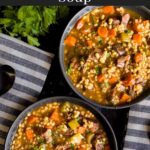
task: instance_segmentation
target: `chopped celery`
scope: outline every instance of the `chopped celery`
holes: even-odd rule
[[[69,66],[68,64],[67,70],[66,68],[66,72],[69,76],[70,74],[72,69],[70,64]]]
[[[72,119],[74,120],[71,120],[68,124],[71,129],[74,130],[78,127],[80,126],[80,125],[76,119]]]
[[[88,133],[87,138],[87,142],[89,145],[94,137],[94,134],[92,133]]]
[[[130,42],[130,40],[131,38],[129,33],[121,33],[121,40],[124,42]]]
[[[61,108],[61,112],[64,113],[68,112],[68,110],[70,107],[70,103],[68,102],[66,102],[62,104]]]
[[[101,68],[98,66],[96,66],[95,69],[96,75],[99,75],[101,72]]]

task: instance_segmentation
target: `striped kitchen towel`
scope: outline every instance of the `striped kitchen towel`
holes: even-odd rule
[[[3,147],[9,128],[12,124],[15,119],[24,108],[36,101],[41,91],[47,76],[49,70],[51,65],[51,61],[53,56],[53,54],[48,53],[27,44],[26,43],[14,38],[8,36],[3,34],[0,34],[0,64],[6,64],[11,66],[15,69],[16,73],[16,76],[14,84],[12,88],[5,94],[0,97],[0,150],[1,150],[5,149]]]
[[[127,132],[126,132],[124,148],[123,150],[150,150],[150,97],[148,98],[136,105],[132,107],[131,108],[129,112],[129,118],[127,128]]]

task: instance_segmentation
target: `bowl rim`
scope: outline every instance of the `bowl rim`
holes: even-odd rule
[[[34,103],[22,111],[20,114],[13,123],[8,132],[5,142],[4,146],[4,150],[9,150],[10,148],[11,143],[13,139],[18,128],[18,125],[22,122],[29,112],[30,112],[46,104],[50,103],[57,102],[59,103],[68,101],[68,102],[79,105],[79,106],[83,107],[88,110],[92,112],[96,117],[102,125],[102,126],[107,134],[107,136],[111,136],[113,138],[113,142],[112,143],[112,139],[109,139],[110,144],[113,143],[114,145],[115,150],[118,150],[118,146],[115,134],[113,129],[109,122],[103,114],[96,108],[85,101],[82,101],[81,99],[73,97],[63,96],[54,96],[56,97],[51,97],[42,99]],[[108,135],[108,131],[110,134],[112,135]],[[103,126],[105,125],[106,127]]]
[[[64,40],[65,38],[74,26],[79,19],[83,17],[83,16],[96,8],[100,7],[104,7],[102,6],[86,6],[76,13],[71,19],[67,25],[61,37],[59,48],[59,62],[61,69],[62,72],[65,79],[73,91],[80,97],[84,100],[93,105],[97,107],[100,107],[106,109],[115,109],[115,110],[128,108],[136,104],[149,97],[150,95],[149,89],[145,91],[144,90],[144,95],[143,93],[138,97],[134,100],[129,103],[127,103],[123,105],[115,105],[117,106],[109,105],[103,105],[95,101],[90,99],[90,98],[85,97],[82,93],[78,91],[72,83],[69,77],[66,73],[64,61]],[[123,6],[124,8],[131,9],[142,15],[142,14],[149,17],[150,19],[150,9],[144,6]]]

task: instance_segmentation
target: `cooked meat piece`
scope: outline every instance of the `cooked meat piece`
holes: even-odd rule
[[[122,16],[122,20],[121,23],[125,25],[127,25],[130,19],[130,15],[128,14],[126,14]]]
[[[126,52],[124,48],[123,48],[121,44],[115,44],[114,46],[113,44],[113,49],[118,52],[119,55],[124,55]]]
[[[104,150],[104,145],[103,145],[100,143],[96,143],[95,146],[95,150]]]
[[[96,132],[99,128],[99,123],[94,122],[93,125],[93,127],[91,129],[92,132]]]
[[[52,133],[51,129],[47,129],[45,133],[44,132],[43,136],[47,142],[47,143],[51,143],[52,141]]]
[[[120,24],[120,20],[118,19],[114,19],[113,21],[113,25],[119,25]]]
[[[70,149],[70,145],[58,145],[58,147],[57,145],[55,150],[66,150]]]
[[[117,67],[122,68],[125,66],[125,61],[126,61],[125,57],[122,57],[118,59],[117,63]]]
[[[66,131],[65,135],[70,137],[71,136],[75,133],[74,132],[73,130],[67,130],[67,133]]]
[[[79,60],[78,59],[74,57],[75,58],[72,58],[70,65],[71,68],[77,69],[79,66]]]
[[[118,59],[117,61],[117,65],[119,68],[123,68],[125,65],[126,61],[129,61],[130,59],[130,55],[126,55],[128,56],[123,56]]]

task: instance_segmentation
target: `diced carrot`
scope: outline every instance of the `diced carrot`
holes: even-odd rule
[[[81,134],[85,133],[86,129],[85,127],[82,126],[78,127],[77,132],[77,133],[81,133]]]
[[[118,81],[117,77],[111,77],[109,80],[110,85],[111,84],[114,84]]]
[[[133,41],[138,44],[141,44],[142,42],[142,36],[139,34],[134,34],[133,37]]]
[[[61,117],[59,112],[58,109],[55,109],[51,115],[50,118],[51,119],[56,122],[59,123],[62,121],[62,117]]]
[[[79,150],[87,150],[87,144],[85,144],[81,141],[80,145],[78,149]]]
[[[102,37],[102,38],[106,38],[108,35],[108,29],[105,27],[99,27],[98,30],[98,35]]]
[[[75,37],[71,36],[69,36],[65,39],[64,43],[67,45],[72,47],[75,46],[76,42],[77,41]]]
[[[123,82],[124,86],[131,86],[135,84],[135,80],[132,75],[132,74],[129,73],[129,75],[128,73],[124,81]]]
[[[138,63],[142,61],[142,54],[139,52],[135,54],[134,59],[136,63]]]
[[[30,141],[32,141],[34,137],[34,131],[32,129],[28,128],[25,130],[26,138]]]
[[[79,30],[84,26],[84,22],[83,19],[82,19],[78,20],[78,21],[76,25],[76,29]]]
[[[110,31],[109,29],[109,36],[110,38],[114,38],[116,36],[116,32],[115,29],[111,29]]]
[[[87,42],[88,46],[91,46],[89,47],[93,46],[94,42],[92,40],[88,40]]]
[[[32,124],[38,121],[38,117],[33,115],[32,115],[28,117],[27,122],[28,124]]]
[[[97,78],[99,83],[102,83],[104,81],[105,77],[104,75],[100,74]]]
[[[104,6],[102,9],[104,14],[114,14],[115,12],[115,10],[113,6]]]
[[[120,100],[122,103],[126,102],[131,99],[131,96],[125,93],[122,93],[120,99]]]

